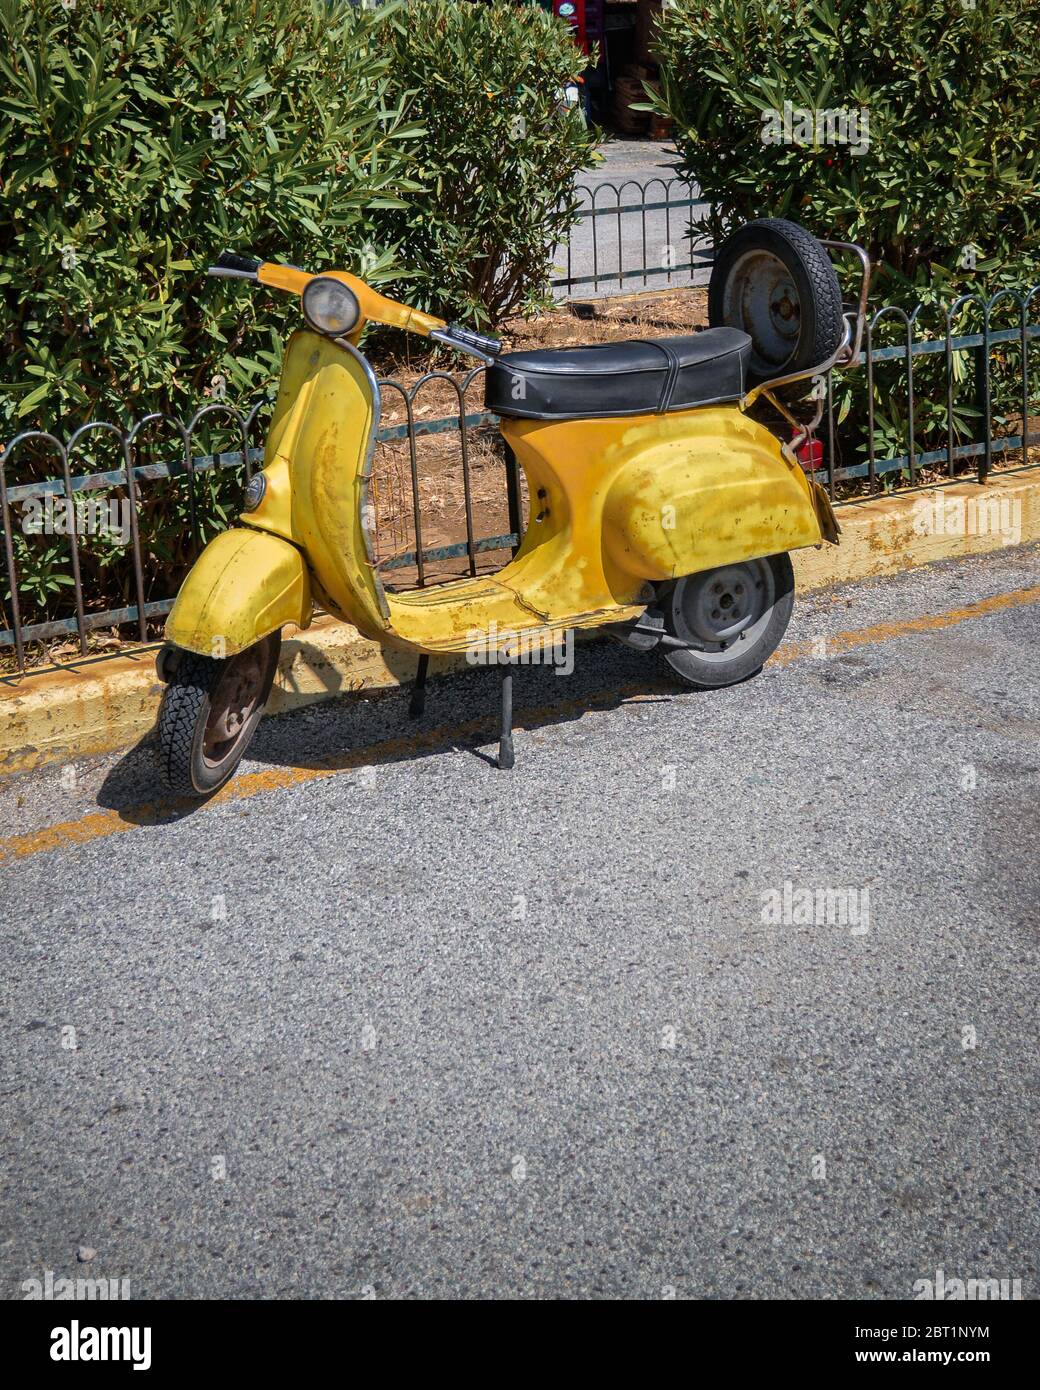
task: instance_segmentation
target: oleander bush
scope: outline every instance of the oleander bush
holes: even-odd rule
[[[594,136],[560,98],[584,60],[558,20],[536,8],[441,3],[371,6],[328,0],[0,0],[0,441],[34,427],[65,436],[83,422],[110,419],[123,424],[154,410],[188,418],[198,406],[226,399],[248,409],[276,377],[293,307],[283,297],[203,273],[224,247],[311,267],[346,266],[444,314],[489,324],[545,301],[555,245],[576,214],[572,175],[591,160]],[[147,483],[139,497],[146,601],[168,599],[200,543],[236,514],[242,470],[222,469]],[[23,622],[68,618],[73,610],[69,539],[25,528],[19,501],[12,536]],[[78,550],[88,611],[131,605],[137,600],[131,554],[106,535],[83,535]],[[22,448],[6,470],[8,486],[61,473],[54,451]],[[217,408],[192,437],[194,454],[242,447],[239,431]],[[73,458],[73,472],[121,468],[118,440],[92,433]],[[135,462],[177,459],[177,433],[157,424],[141,437]],[[11,625],[11,588],[0,564],[0,628]],[[127,503],[125,489],[115,484],[93,498]]]
[[[205,268],[225,246],[317,267],[351,262],[376,282],[401,273],[401,265],[379,234],[378,217],[416,190],[407,172],[408,150],[419,134],[388,74],[389,56],[381,35],[386,13],[327,0],[0,0],[0,441],[33,426],[64,436],[85,420],[112,419],[123,424],[152,410],[188,416],[209,399],[250,403],[277,374],[290,304],[251,285],[205,277]],[[149,483],[141,492],[142,563],[147,601],[169,598],[199,543],[237,511],[240,469]],[[12,536],[24,622],[50,621],[73,613],[70,540],[64,535],[32,534],[19,503],[13,510]],[[135,603],[132,553],[108,535],[81,535],[79,557],[88,611]],[[7,469],[7,485],[61,473],[55,452],[23,447]],[[91,434],[72,460],[74,472],[119,468],[123,460],[110,436]],[[242,448],[239,432],[215,412],[193,438],[194,452]],[[141,439],[136,462],[178,458],[177,434],[153,426]],[[0,568],[0,626],[10,626],[10,584]],[[112,488],[100,497],[126,504],[125,488]]]
[[[574,176],[592,163],[597,138],[576,107],[566,105],[563,95],[587,61],[559,20],[537,7],[496,0],[488,4],[461,3],[457,0],[419,0],[396,13],[388,23],[392,78],[425,135],[413,148],[416,160],[409,172],[423,191],[383,218],[386,241],[399,244],[401,256],[414,273],[411,296],[442,316],[493,326],[514,313],[535,310],[548,300],[554,250],[577,216]]]
[[[388,75],[389,53],[380,38],[383,12],[324,0],[0,0],[0,332],[4,356],[0,379],[0,430],[41,421],[53,430],[101,412],[194,408],[219,376],[237,396],[267,381],[278,364],[284,315],[272,314],[265,294],[204,277],[205,267],[225,246],[303,264],[364,263],[376,280],[400,269],[377,235],[378,216],[414,190],[406,171],[407,150],[417,134]]]
[[[864,243],[880,266],[879,292],[887,299],[1005,283],[1036,267],[1040,252],[1040,11],[1033,0],[790,0],[674,0],[664,11],[658,44],[663,66],[661,105],[676,121],[678,147],[686,169],[713,208],[708,227],[716,236],[757,215],[791,216],[814,231]],[[849,113],[858,119],[843,129],[838,119],[805,124],[804,113]]]
[[[1033,0],[704,0],[673,0],[664,10],[657,46],[663,66],[659,108],[676,120],[676,142],[687,175],[699,184],[711,210],[702,227],[715,239],[755,216],[791,217],[819,235],[861,242],[875,261],[873,300],[919,310],[916,334],[944,332],[944,307],[963,294],[1034,285],[1040,278],[1040,10]],[[946,386],[942,358],[915,359],[917,447],[934,448],[945,442]],[[880,367],[876,399],[880,443],[897,455],[909,446],[907,404],[899,367]],[[1013,351],[1002,366],[995,358],[994,398],[998,422],[1013,424],[1020,358]],[[979,420],[965,358],[958,357],[957,439],[978,430]],[[878,342],[900,342],[905,331],[894,315],[879,326]],[[958,320],[954,331],[978,331],[979,314],[969,309]],[[1004,301],[995,325],[1016,323],[1014,306]],[[855,453],[866,448],[860,427]],[[857,437],[854,419],[845,436]]]

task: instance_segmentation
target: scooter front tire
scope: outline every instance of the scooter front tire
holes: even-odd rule
[[[160,708],[157,728],[158,760],[162,779],[175,795],[197,798],[213,794],[233,776],[255,733],[272,687],[280,648],[280,632],[276,632],[231,658],[217,659],[186,651],[177,652]]]

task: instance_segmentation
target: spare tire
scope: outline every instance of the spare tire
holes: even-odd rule
[[[748,371],[748,386],[812,368],[828,360],[838,349],[845,333],[840,286],[834,267],[824,247],[803,226],[781,219],[758,219],[740,228],[723,243],[716,254],[709,285],[709,322],[712,327],[725,326],[741,329],[753,339]]]

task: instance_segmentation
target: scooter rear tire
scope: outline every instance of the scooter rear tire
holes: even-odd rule
[[[661,591],[657,603],[668,634],[689,647],[662,645],[661,650],[670,667],[685,685],[705,691],[736,684],[756,674],[783,639],[794,607],[794,574],[790,556],[785,553],[684,577]]]
[[[253,738],[271,689],[280,651],[280,632],[276,632],[233,657],[220,660],[185,651],[181,653],[162,698],[157,727],[158,758],[161,775],[168,788],[177,796],[200,797],[211,795],[232,777]]]

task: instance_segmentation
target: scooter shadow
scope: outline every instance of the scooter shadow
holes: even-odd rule
[[[280,769],[334,771],[433,757],[462,750],[496,771],[500,699],[500,668],[477,668],[431,677],[427,687],[425,713],[418,719],[409,718],[411,684],[382,691],[343,692],[313,705],[269,716],[261,724],[237,778],[271,775],[272,787],[283,781]],[[670,674],[661,660],[631,651],[613,642],[579,645],[571,672],[548,666],[515,666],[513,689],[518,767],[523,759],[523,734],[576,722],[589,710],[612,710],[634,700],[669,700],[688,693]],[[99,790],[98,803],[130,824],[146,825],[169,824],[189,816],[212,800],[161,796],[153,734],[148,734],[112,767]],[[235,780],[218,797],[234,796]]]

